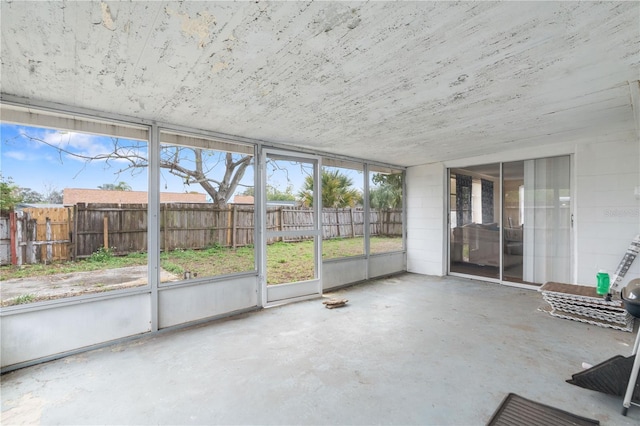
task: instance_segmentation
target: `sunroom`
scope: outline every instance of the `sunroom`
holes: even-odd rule
[[[435,277],[447,276],[534,291],[548,281],[594,286],[598,270],[613,271],[640,227],[640,5],[632,2],[578,3],[513,3],[171,2],[2,2],[2,182],[16,197],[2,206],[2,372],[135,338],[205,323],[282,304],[322,298],[323,294],[372,279],[409,273]],[[638,261],[627,271],[624,283],[640,276]]]

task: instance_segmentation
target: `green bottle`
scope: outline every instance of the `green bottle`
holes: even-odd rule
[[[597,294],[601,295],[605,295],[609,292],[610,282],[609,274],[605,271],[604,270],[600,270],[597,275]]]

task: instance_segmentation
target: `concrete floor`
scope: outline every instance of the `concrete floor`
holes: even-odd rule
[[[640,407],[631,406],[627,417],[621,416],[622,399],[569,385],[564,381],[580,370],[582,362],[598,363],[616,354],[629,355],[635,334],[555,318],[537,310],[544,303],[539,292],[450,277],[440,278],[407,274],[374,281],[329,294],[349,299],[348,307],[326,310],[319,300],[301,302],[119,344],[2,375],[2,424],[375,424],[484,425],[508,392],[602,421],[603,425],[640,425]]]

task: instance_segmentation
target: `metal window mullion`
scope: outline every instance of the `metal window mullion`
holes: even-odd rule
[[[364,211],[364,227],[363,231],[364,241],[364,249],[366,262],[365,263],[365,278],[369,280],[369,270],[370,248],[370,195],[369,184],[370,180],[369,169],[369,164],[365,163],[364,168],[364,173],[365,177],[364,182],[364,188],[363,188],[365,196],[363,197]]]
[[[160,222],[159,218],[160,210],[160,143],[159,128],[157,124],[152,124],[150,133],[148,153],[148,187],[148,220],[147,224],[148,230],[148,281],[150,285],[151,293],[151,332],[159,331],[159,319],[158,308],[159,304],[158,287],[160,279]]]
[[[404,261],[405,265],[405,271],[407,266],[406,263],[407,254],[406,256],[407,246],[407,196],[406,198],[407,190],[407,174],[405,170],[401,170],[402,180],[402,210],[401,214],[402,226],[402,249],[405,253]]]
[[[315,272],[316,270],[315,278],[318,279],[318,290],[319,294],[322,294],[323,285],[322,280],[322,212],[323,207],[322,200],[322,189],[321,166],[321,158],[318,158],[315,162],[314,177],[315,181],[314,190],[314,200],[316,200],[314,212],[315,236],[314,240],[315,260]]]
[[[504,215],[503,216],[504,202],[504,190],[503,179],[504,173],[503,171],[504,167],[504,163],[500,161],[499,166],[499,214],[498,216],[499,230],[499,281],[504,284],[504,279],[503,275],[504,269],[504,225],[503,221]]]
[[[266,287],[266,278],[267,264],[266,247],[268,239],[266,228],[266,159],[267,153],[264,147],[260,146],[256,155],[256,163],[254,195],[254,205],[257,211],[255,221],[257,244],[253,247],[257,256],[258,274],[258,302],[262,308],[267,304],[268,293]]]

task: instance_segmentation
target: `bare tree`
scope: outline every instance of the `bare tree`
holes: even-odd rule
[[[98,185],[98,189],[104,190],[117,191],[131,191],[132,189],[130,185],[127,182],[121,181],[118,184],[106,183],[99,186]]]
[[[50,183],[44,183],[43,201],[48,203],[55,204],[63,204],[63,191],[58,190],[56,186]]]
[[[236,190],[253,159],[252,155],[244,155],[208,150],[200,148],[169,145],[161,145],[160,156],[160,168],[165,170],[181,179],[184,185],[199,185],[211,198],[217,207],[224,208]],[[140,141],[111,138],[111,147],[103,153],[92,155],[85,154],[73,148],[71,144],[54,143],[26,134],[21,135],[27,139],[44,144],[57,150],[61,163],[67,155],[83,161],[85,165],[92,162],[103,161],[106,167],[114,167],[116,176],[126,172],[135,174],[148,166],[147,143]]]

